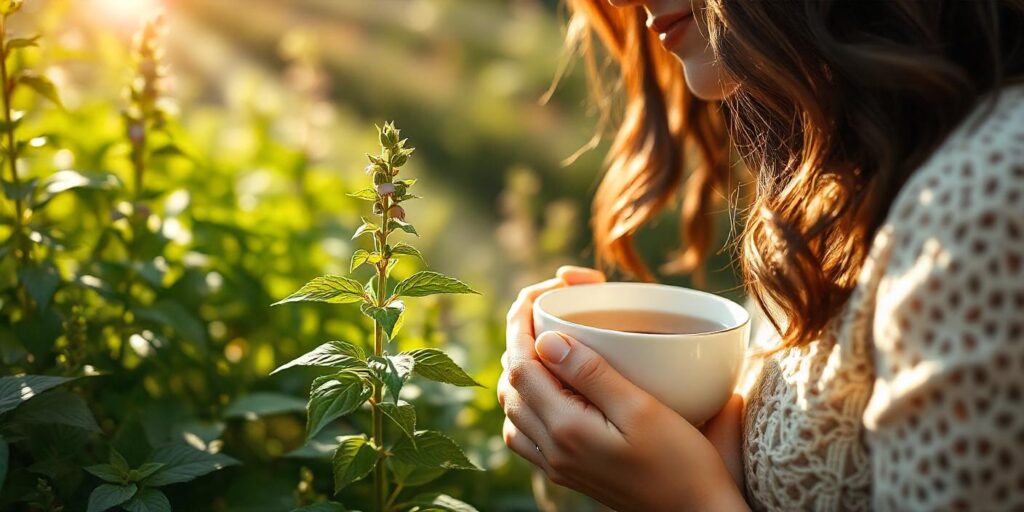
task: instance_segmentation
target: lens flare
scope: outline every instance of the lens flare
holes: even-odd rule
[[[163,11],[167,3],[163,0],[87,0],[82,5],[91,16],[111,25],[126,28],[136,27],[141,21],[153,15]]]

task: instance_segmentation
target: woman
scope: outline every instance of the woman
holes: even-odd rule
[[[618,510],[959,510],[1024,510],[1024,109],[1024,4],[1019,0],[842,1],[838,0],[612,0],[571,0],[571,29],[595,70],[589,34],[596,33],[621,69],[626,108],[593,207],[592,223],[598,263],[648,280],[652,277],[631,244],[634,232],[663,208],[682,183],[685,250],[668,265],[668,270],[694,270],[713,242],[708,213],[733,192],[731,147],[757,179],[738,254],[749,292],[776,332],[773,349],[765,351],[746,402],[735,399],[700,431],[625,379],[580,341],[549,332],[534,340],[530,311],[532,300],[547,289],[605,279],[596,269],[564,268],[555,278],[523,290],[509,312],[505,368],[497,393],[507,415],[504,434],[508,446],[559,484],[575,488]]]

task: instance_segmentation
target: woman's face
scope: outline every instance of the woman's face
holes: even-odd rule
[[[611,5],[622,8],[643,7],[648,14],[647,27],[658,35],[662,45],[678,57],[683,65],[687,85],[693,94],[705,100],[722,100],[734,91],[736,85],[722,70],[715,59],[707,38],[707,33],[702,13],[706,0],[609,0]]]

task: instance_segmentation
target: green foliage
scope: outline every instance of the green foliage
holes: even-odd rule
[[[87,512],[101,512],[121,504],[132,498],[136,493],[138,489],[136,484],[115,485],[113,484],[103,484],[94,489],[90,496]]]
[[[313,437],[330,422],[353,412],[369,399],[373,391],[372,386],[360,375],[350,371],[343,371],[330,376],[317,377],[313,382],[307,409],[308,413],[307,422],[307,437]]]
[[[341,442],[335,451],[332,461],[334,472],[334,488],[336,493],[340,491],[353,482],[363,479],[375,468],[381,453],[367,439],[365,435],[342,436]]]
[[[441,350],[434,348],[424,348],[413,350],[407,353],[415,360],[414,370],[416,374],[428,379],[439,382],[451,384],[458,386],[482,386],[471,377],[446,354]]]
[[[374,214],[379,215],[379,223],[365,219],[352,238],[369,235],[373,241],[372,249],[356,249],[349,268],[354,271],[365,264],[375,268],[375,278],[365,287],[353,279],[341,276],[319,276],[274,305],[302,301],[341,303],[360,302],[360,311],[374,322],[373,353],[368,355],[348,342],[328,342],[271,372],[299,366],[326,367],[342,371],[314,379],[308,405],[307,438],[312,438],[333,421],[351,414],[369,400],[372,419],[372,434],[343,436],[335,450],[332,464],[336,493],[374,472],[374,506],[380,512],[399,509],[394,505],[402,486],[412,486],[408,478],[415,469],[478,469],[451,439],[438,432],[416,430],[416,414],[414,406],[400,399],[401,390],[413,372],[432,380],[464,386],[479,385],[439,349],[429,348],[391,355],[384,351],[385,342],[394,338],[402,323],[406,305],[398,297],[419,297],[436,294],[474,294],[478,293],[459,280],[432,271],[420,271],[399,282],[390,291],[388,284],[390,268],[399,254],[422,258],[418,250],[407,244],[389,245],[389,236],[398,231],[417,235],[414,227],[404,221],[405,212],[399,205],[412,196],[407,193],[416,180],[395,180],[400,168],[412,152],[393,123],[377,128],[381,151],[380,156],[368,155],[367,173],[372,177],[374,188],[354,193],[355,197],[372,201]],[[405,435],[391,445],[384,443],[383,421],[385,417]],[[403,467],[389,477],[384,470],[390,457]],[[413,509],[424,510],[424,502],[409,502]],[[388,488],[391,483],[401,486],[389,497]]]
[[[403,486],[390,508],[410,509],[422,484],[490,511],[531,510],[530,471],[501,444],[501,412],[490,389],[457,389],[358,358],[356,367],[293,366],[287,372],[267,373],[328,340],[343,340],[372,355],[373,322],[357,308],[337,308],[325,303],[267,307],[316,276],[351,273],[367,297],[377,298],[376,264],[390,253],[388,292],[427,263],[471,283],[486,295],[398,297],[407,307],[382,339],[382,359],[419,347],[450,347],[479,383],[498,379],[504,311],[519,286],[548,276],[558,264],[574,262],[587,228],[575,212],[586,200],[601,151],[591,152],[570,169],[558,164],[594,131],[582,108],[580,75],[568,75],[549,109],[536,104],[554,71],[561,35],[551,2],[512,6],[507,2],[415,1],[415,17],[383,15],[375,2],[232,0],[175,2],[169,24],[151,23],[132,40],[131,26],[150,3],[39,0],[16,12],[5,31],[11,118],[0,117],[0,375],[70,379],[45,391],[32,383],[0,418],[0,510],[86,510],[91,492],[107,482],[83,468],[109,464],[111,449],[123,455],[125,476],[141,489],[118,510],[166,497],[174,510],[277,511],[333,501],[370,512],[374,489],[368,477],[334,495],[330,458],[343,437],[373,430],[371,407],[378,411],[387,451],[418,428],[444,431],[489,473],[418,467],[384,458],[392,490]],[[379,230],[377,183],[363,172],[362,148],[380,141],[367,120],[394,112],[419,147],[391,183],[400,208],[389,213],[390,241],[378,252],[372,231],[350,241],[364,216]],[[310,381],[344,370],[357,372],[382,390],[382,400],[333,421],[309,441],[304,434]],[[154,488],[136,482],[159,447],[178,443],[241,461],[190,481]],[[54,402],[85,404],[93,419],[62,423],[43,400],[56,391]],[[64,109],[20,80],[20,76],[50,77]],[[402,399],[415,403],[415,427],[389,410],[412,411]],[[361,248],[368,260],[351,270],[351,257]],[[391,163],[375,150],[371,171]],[[173,48],[161,49],[161,33],[170,29]],[[39,399],[45,422],[28,406]],[[671,218],[664,222],[666,238],[676,231]],[[17,153],[13,180],[8,148]],[[382,30],[360,30],[368,21]]]

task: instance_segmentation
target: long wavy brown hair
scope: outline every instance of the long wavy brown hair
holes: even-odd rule
[[[664,209],[682,188],[682,236],[685,249],[669,260],[666,271],[697,270],[714,242],[712,208],[732,191],[730,149],[734,147],[755,178],[756,187],[741,238],[741,268],[748,289],[782,335],[784,348],[814,341],[850,295],[873,237],[901,186],[986,94],[996,97],[1001,86],[1020,81],[1024,70],[1024,0],[872,0],[708,0],[702,12],[710,45],[723,69],[741,86],[722,104],[703,102],[686,91],[681,65],[645,26],[646,13],[639,7],[615,8],[603,0],[567,0],[571,13],[567,40],[583,54],[599,97],[606,94],[594,34],[604,43],[605,54],[619,64],[624,109],[593,204],[592,225],[598,263],[650,281],[654,277],[633,246],[635,232]]]

